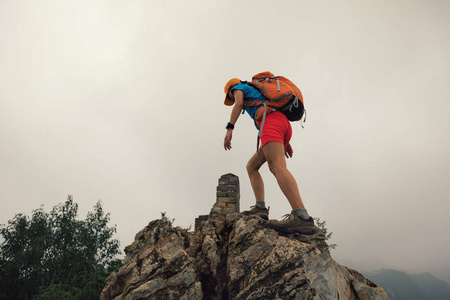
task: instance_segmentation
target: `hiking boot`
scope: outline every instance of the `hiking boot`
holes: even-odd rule
[[[260,217],[266,220],[268,220],[268,216],[269,210],[266,208],[264,208],[262,209],[256,206],[250,206],[251,209],[247,211],[243,211],[242,214],[247,215],[255,215]]]
[[[317,230],[314,224],[314,221],[312,217],[306,220],[302,218],[294,212],[290,214],[285,215],[283,221],[273,220],[269,221],[268,227],[284,233],[299,233],[309,235],[313,234],[317,232]]]

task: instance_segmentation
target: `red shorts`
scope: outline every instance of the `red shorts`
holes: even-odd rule
[[[292,134],[292,128],[290,123],[286,116],[280,111],[276,111],[267,115],[265,121],[261,135],[260,140],[261,138],[261,147],[263,147],[266,143],[274,141],[283,143],[285,148],[287,147],[291,138]]]

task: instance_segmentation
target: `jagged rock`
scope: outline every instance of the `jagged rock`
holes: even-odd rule
[[[173,227],[168,220],[155,220],[137,234],[134,243],[125,248],[126,256],[125,263],[119,272],[110,276],[101,295],[102,299],[268,299],[388,299],[384,290],[365,278],[358,272],[339,265],[331,257],[322,231],[310,236],[295,234],[281,234],[267,227],[267,222],[257,217],[234,213],[212,215],[200,224],[195,232]]]

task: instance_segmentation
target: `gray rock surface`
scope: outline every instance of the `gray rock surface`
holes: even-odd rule
[[[257,217],[235,213],[211,215],[208,220],[201,222],[195,232],[173,227],[169,220],[155,220],[137,234],[133,243],[125,249],[126,257],[124,265],[119,272],[110,276],[101,295],[102,299],[262,299],[388,299],[385,291],[355,271],[340,265],[331,258],[323,233],[319,232],[311,236],[288,234],[281,234],[267,227],[267,222]]]

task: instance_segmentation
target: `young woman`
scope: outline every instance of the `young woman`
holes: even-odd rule
[[[293,151],[289,142],[292,135],[292,129],[289,121],[285,115],[279,111],[274,111],[267,115],[264,123],[263,130],[261,134],[261,146],[258,152],[254,154],[247,163],[247,171],[256,200],[256,205],[251,207],[251,209],[242,213],[248,215],[256,215],[268,220],[268,210],[265,205],[264,188],[263,180],[259,172],[260,167],[267,161],[270,170],[275,177],[280,188],[286,197],[292,207],[292,211],[282,221],[274,220],[269,220],[269,227],[280,231],[289,233],[298,232],[306,234],[311,234],[315,233],[314,221],[309,215],[304,205],[295,179],[287,168],[285,157],[288,158],[292,157]],[[225,100],[225,105],[233,106],[224,141],[224,146],[225,150],[231,150],[231,143],[234,127],[243,109],[248,113],[250,117],[254,120],[256,111],[259,107],[249,106],[244,106],[244,100],[259,100],[264,101],[266,99],[258,89],[248,84],[242,82],[236,78],[232,78],[226,84],[224,90],[226,95]]]

